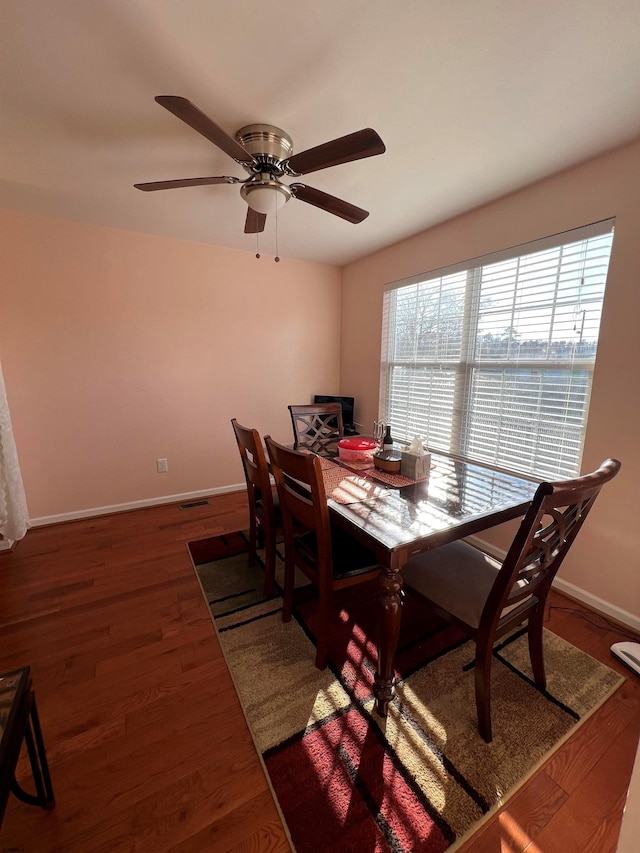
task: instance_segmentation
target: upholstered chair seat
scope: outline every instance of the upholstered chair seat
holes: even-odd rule
[[[460,540],[415,556],[403,570],[403,582],[418,591],[443,610],[474,628],[479,628],[483,611],[502,564],[496,559]],[[506,605],[501,611],[504,615],[519,605]],[[519,585],[527,583],[523,580]]]

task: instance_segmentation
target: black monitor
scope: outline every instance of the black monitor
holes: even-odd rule
[[[343,422],[346,433],[353,432],[354,426],[354,410],[355,398],[348,396],[322,395],[314,395],[314,404],[336,403],[340,403],[342,407]]]

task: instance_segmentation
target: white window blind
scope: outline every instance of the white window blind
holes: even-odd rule
[[[395,440],[408,441],[416,434],[423,436],[431,447],[506,470],[542,478],[572,477],[579,473],[613,231],[613,219],[386,286],[384,300],[381,376],[381,404]]]

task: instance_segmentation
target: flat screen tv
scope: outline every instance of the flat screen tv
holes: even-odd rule
[[[354,424],[354,397],[346,396],[324,395],[314,395],[314,404],[335,403],[340,403],[342,406],[343,421],[345,430],[352,429]]]

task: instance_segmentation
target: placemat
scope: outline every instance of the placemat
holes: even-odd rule
[[[324,471],[332,468],[336,468],[340,467],[338,463],[332,459],[325,457],[320,456],[305,448],[300,448],[298,452],[304,453],[310,455],[317,455],[320,460],[321,468]]]
[[[394,473],[386,472],[375,468],[368,472],[368,476],[380,481],[395,488],[399,488],[404,486],[411,485],[422,482],[428,478],[428,476],[417,480],[406,477],[398,473]]]
[[[375,491],[375,484],[369,483],[369,477],[393,488],[397,488],[422,482],[428,478],[415,479],[409,478],[397,473],[391,473],[379,470],[369,462],[347,462],[343,460],[338,461],[319,456],[324,477],[326,472],[333,472],[328,481],[325,476],[325,486],[328,496],[340,503],[353,503],[381,494]],[[345,488],[337,489],[342,480],[345,479],[345,471],[354,472],[353,481]],[[331,493],[333,489],[337,490],[338,497]],[[363,497],[354,497],[354,495],[362,493]],[[358,488],[354,488],[354,483],[358,481]],[[363,484],[368,485],[369,489],[365,490]],[[312,453],[305,449],[300,452]],[[431,463],[431,470],[435,466]]]
[[[370,480],[351,474],[345,469],[337,465],[323,469],[323,477],[327,497],[341,504],[355,503],[380,496],[386,489]]]
[[[340,458],[339,464],[343,467],[358,473],[368,474],[373,469],[374,465],[373,460],[361,461],[347,461]]]
[[[320,459],[321,468],[323,471],[338,468],[340,468],[339,464],[333,460],[328,458],[323,457],[319,457]]]

